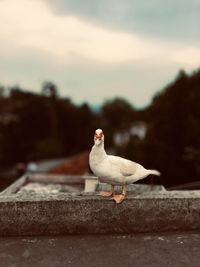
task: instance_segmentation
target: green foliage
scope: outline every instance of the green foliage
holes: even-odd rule
[[[187,161],[192,163],[192,164],[195,168],[195,170],[199,177],[200,173],[200,149],[197,149],[193,147],[185,147],[184,152],[184,156],[183,160]]]
[[[109,146],[113,146],[113,138],[114,134],[120,131],[127,131],[131,126],[136,117],[136,112],[132,106],[129,102],[121,98],[115,98],[114,100],[108,101],[105,102],[102,108],[103,112],[102,117],[103,115],[104,125],[105,123],[104,128],[107,136],[106,141]]]
[[[45,96],[52,98],[52,99],[56,99],[58,96],[58,91],[57,86],[53,83],[49,81],[45,82],[44,81],[42,88],[42,94]]]
[[[1,84],[0,87],[0,99],[4,97],[4,88]]]
[[[146,163],[151,166],[157,166],[161,171],[166,184],[168,185],[176,183],[182,183],[190,181],[190,179],[198,179],[197,162],[199,160],[188,160],[188,152],[187,148],[190,147],[194,148],[198,150],[200,149],[200,99],[200,71],[195,72],[191,77],[187,76],[183,71],[181,71],[175,81],[168,86],[164,90],[154,98],[153,102],[146,112],[147,116],[148,128],[147,137],[145,140],[145,151],[147,155],[152,155],[146,158]]]
[[[126,100],[119,98],[117,98],[111,101],[107,101],[103,106],[103,114],[109,125],[109,127],[112,127],[115,131],[127,129],[129,128],[134,118],[134,112],[133,108],[130,103],[129,104]]]
[[[25,162],[46,158],[61,157],[71,155],[80,151],[81,150],[89,149],[92,141],[88,139],[89,132],[93,132],[92,126],[94,117],[94,115],[87,104],[78,107],[72,103],[70,99],[63,99],[58,97],[57,87],[49,82],[44,84],[44,89],[41,94],[36,94],[24,91],[20,88],[15,86],[9,89],[10,93],[8,97],[0,98],[1,105],[0,106],[0,164],[5,165],[12,164],[20,161]]]
[[[32,159],[35,158],[33,159],[47,158],[45,159],[60,157],[63,155],[62,146],[59,140],[53,137],[48,137],[48,138],[40,140],[37,141],[36,144],[33,155],[30,154],[30,158]]]

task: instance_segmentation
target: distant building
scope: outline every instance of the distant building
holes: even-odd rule
[[[52,159],[33,162],[28,163],[27,168],[27,172],[32,173],[47,173],[51,174],[70,175],[83,175],[88,173],[89,171],[88,159],[89,157],[89,151],[85,151],[80,153],[79,153],[71,157],[59,159]]]
[[[127,144],[132,136],[136,136],[141,140],[143,140],[146,136],[147,129],[147,125],[146,123],[142,121],[137,121],[139,122],[134,122],[134,123],[130,128],[130,129],[125,131],[121,131],[117,132],[114,136],[114,144],[118,146],[122,146]]]
[[[136,136],[140,139],[142,140],[146,137],[147,129],[147,125],[146,123],[142,121],[137,121],[139,122],[135,122],[133,126],[132,126],[130,130],[130,134]]]
[[[69,175],[67,174],[74,175],[84,175],[88,173],[89,171],[89,162],[88,164],[89,158],[89,151],[85,151],[68,158],[60,164],[59,164],[53,168],[51,168],[48,172],[48,173],[53,174],[58,174]]]

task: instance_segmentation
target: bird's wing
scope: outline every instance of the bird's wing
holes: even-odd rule
[[[120,171],[120,173],[124,176],[130,176],[134,174],[135,174],[136,170],[137,163],[134,162],[120,157],[114,156],[110,156],[109,154],[109,160],[111,164],[116,165],[119,167]]]

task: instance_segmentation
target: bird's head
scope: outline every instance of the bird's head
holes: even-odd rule
[[[94,140],[95,145],[99,145],[103,143],[104,141],[104,134],[102,130],[100,129],[98,129],[95,131]]]

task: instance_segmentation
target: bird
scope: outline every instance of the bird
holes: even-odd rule
[[[107,154],[104,148],[104,134],[102,129],[96,129],[94,136],[94,144],[90,152],[89,157],[89,162],[90,168],[96,177],[97,176],[101,182],[106,183],[111,185],[111,188],[109,192],[102,191],[97,194],[104,197],[113,197],[109,199],[114,200],[117,204],[121,203],[125,198],[127,193],[126,186],[129,184],[135,183],[137,181],[145,178],[150,174],[158,176],[162,175],[158,170],[146,169],[140,164],[124,158],[117,156]],[[114,185],[118,185],[122,186],[122,192],[119,194],[115,194]]]

